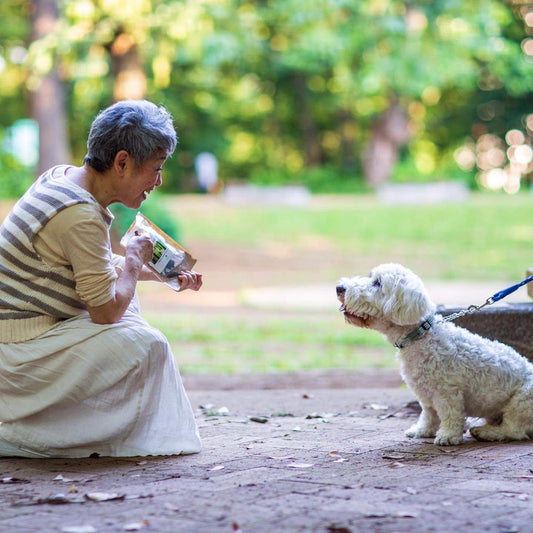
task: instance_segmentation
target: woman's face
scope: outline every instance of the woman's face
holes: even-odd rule
[[[158,152],[139,166],[130,157],[130,161],[129,175],[124,183],[126,189],[123,193],[122,203],[127,207],[137,209],[147,197],[149,193],[162,184],[162,180],[161,173],[163,165],[167,157],[166,153],[162,152]]]

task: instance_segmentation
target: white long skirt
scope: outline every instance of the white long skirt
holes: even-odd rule
[[[0,456],[47,457],[86,457],[96,453],[105,457],[187,454],[199,452],[201,445],[193,413],[167,340],[162,333],[149,326],[132,305],[119,323],[101,326],[91,321],[87,313],[61,323],[36,339],[20,343],[0,343]]]

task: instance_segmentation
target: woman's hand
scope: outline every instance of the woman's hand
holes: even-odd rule
[[[198,291],[201,287],[203,283],[202,279],[202,275],[194,271],[182,271],[177,278],[180,285],[180,290],[182,291],[188,289]]]
[[[131,238],[127,246],[125,256],[124,267],[117,279],[115,285],[115,294],[108,302],[100,306],[94,307],[87,305],[87,309],[93,322],[100,324],[108,324],[118,322],[122,317],[134,296],[137,282],[145,264],[151,260],[153,256],[153,243],[147,235],[139,235]]]
[[[153,244],[149,236],[145,234],[140,234],[132,237],[129,241],[125,252],[126,260],[130,258],[135,261],[135,260],[140,261],[141,266],[149,262],[153,256]]]

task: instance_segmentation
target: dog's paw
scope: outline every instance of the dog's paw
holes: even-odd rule
[[[463,435],[441,433],[437,435],[433,443],[440,446],[455,446],[461,444],[463,441]]]
[[[477,426],[479,427],[471,427],[470,429],[470,433],[476,440],[481,441],[494,441],[495,439],[490,435],[486,432],[486,427],[482,426],[481,427]]]
[[[509,431],[507,432],[502,430],[501,426],[497,426],[483,425],[485,426],[470,427],[470,433],[476,440],[488,442],[515,440],[525,440],[529,438],[528,434],[521,428],[516,431]]]
[[[410,438],[431,438],[435,437],[435,432],[430,428],[420,428],[416,425],[413,425],[412,427],[405,431],[405,435]]]

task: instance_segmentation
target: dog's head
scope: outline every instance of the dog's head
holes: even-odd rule
[[[378,324],[386,322],[391,325],[405,326],[417,324],[436,310],[435,305],[429,298],[419,277],[407,268],[398,264],[390,263],[380,265],[374,268],[368,277],[341,278],[336,286],[337,296],[341,304],[340,310],[344,312],[346,321],[356,326],[380,329]]]

